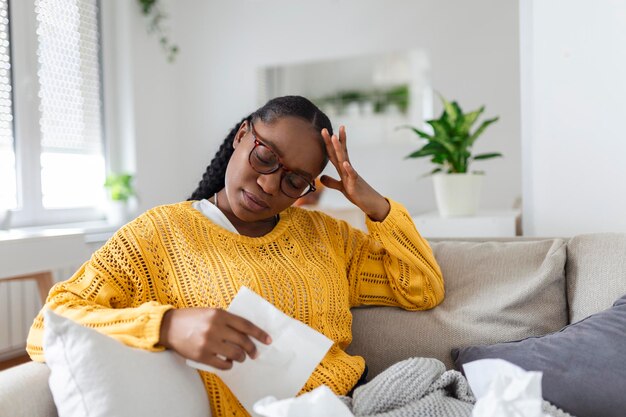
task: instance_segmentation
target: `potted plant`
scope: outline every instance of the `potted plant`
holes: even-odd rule
[[[111,173],[106,178],[104,186],[107,190],[109,198],[109,206],[107,212],[107,219],[111,224],[119,225],[124,223],[129,220],[130,214],[130,210],[129,201],[135,194],[134,188],[132,183],[133,175],[128,173]]]
[[[410,154],[405,158],[415,158],[428,157],[437,167],[426,175],[433,175],[436,199],[441,217],[470,216],[475,214],[478,208],[479,197],[484,173],[479,171],[469,172],[469,164],[474,161],[488,159],[503,156],[495,152],[472,155],[472,147],[477,139],[485,130],[488,126],[496,122],[500,117],[488,119],[482,122],[478,128],[472,131],[472,127],[484,111],[484,106],[469,113],[464,113],[456,101],[449,102],[440,95],[444,108],[440,118],[426,121],[432,128],[434,134],[430,134],[411,126],[401,126],[401,128],[410,128],[421,138],[427,140],[423,147]]]

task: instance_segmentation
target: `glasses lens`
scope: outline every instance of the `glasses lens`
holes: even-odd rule
[[[282,178],[281,185],[282,191],[288,196],[292,198],[298,198],[307,193],[311,186],[307,179],[300,175],[295,173],[289,172]]]
[[[253,169],[259,173],[264,174],[269,174],[275,172],[281,165],[276,154],[269,148],[256,140],[255,146],[252,150],[249,156],[249,162]],[[281,180],[281,189],[284,194],[292,198],[298,198],[308,193],[312,187],[308,180],[303,176],[293,172],[285,172]]]
[[[269,173],[275,170],[279,165],[278,159],[274,152],[266,146],[260,144],[254,148],[250,156],[250,163],[255,170],[260,173]]]

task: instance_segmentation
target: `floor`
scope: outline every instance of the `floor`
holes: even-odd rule
[[[26,353],[23,353],[25,354],[8,360],[2,361],[0,361],[0,371],[13,367],[26,362],[30,361],[30,359]]]

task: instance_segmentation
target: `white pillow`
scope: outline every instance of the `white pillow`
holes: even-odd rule
[[[44,314],[45,330],[43,343],[46,362],[51,370],[49,383],[59,417],[95,417],[106,416],[125,417],[164,416],[206,417],[211,415],[207,393],[197,371],[187,366],[183,358],[171,351],[151,352],[128,347],[112,338],[46,310]]]

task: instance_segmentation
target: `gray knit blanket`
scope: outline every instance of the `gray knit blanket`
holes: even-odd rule
[[[476,401],[465,378],[460,372],[452,370],[446,371],[444,364],[439,360],[431,358],[411,358],[395,364],[377,376],[371,381],[357,388],[354,392],[352,397],[340,397],[356,417],[470,417]],[[573,417],[544,400],[543,411],[553,417]]]

